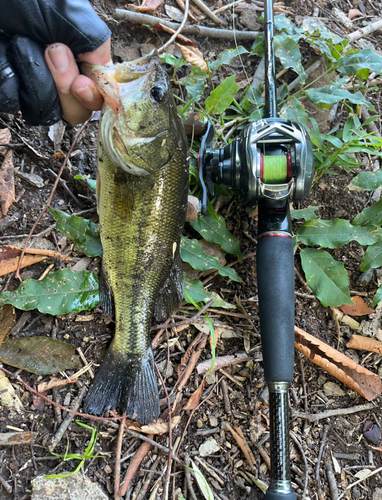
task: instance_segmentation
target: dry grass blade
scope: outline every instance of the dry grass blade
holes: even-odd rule
[[[348,342],[347,347],[358,350],[363,350],[377,353],[382,354],[382,342],[371,338],[364,337],[360,335],[353,335],[350,341]]]
[[[227,422],[227,428],[231,433],[246,458],[251,469],[255,474],[256,470],[255,466],[256,462],[251,450],[250,449],[248,444],[240,427],[236,427],[234,430]]]
[[[382,384],[379,376],[364,368],[351,359],[297,327],[295,327],[295,347],[309,359],[342,382],[350,388],[368,400],[371,401],[382,393]]]

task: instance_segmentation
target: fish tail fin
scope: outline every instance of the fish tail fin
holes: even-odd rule
[[[95,377],[84,401],[84,412],[92,414],[100,414],[109,409],[121,408],[128,418],[136,420],[143,424],[151,423],[158,418],[160,410],[159,405],[159,399],[153,352],[151,346],[144,357],[126,356],[114,352],[111,345]]]

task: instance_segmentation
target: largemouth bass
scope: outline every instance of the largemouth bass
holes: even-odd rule
[[[100,414],[105,410],[120,407],[127,416],[143,423],[150,423],[159,416],[159,399],[153,352],[151,346],[150,329],[153,313],[160,322],[180,306],[182,298],[182,274],[179,252],[180,237],[184,223],[188,188],[187,141],[182,123],[178,115],[166,74],[155,55],[151,54],[142,59],[109,67],[89,66],[83,71],[94,80],[105,100],[100,122],[98,153],[97,200],[101,240],[103,248],[103,269],[100,284],[101,304],[110,315],[113,296],[115,308],[115,336],[84,401],[85,412]]]

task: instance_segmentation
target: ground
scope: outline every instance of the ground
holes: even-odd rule
[[[218,372],[208,376],[201,399],[204,403],[194,411],[179,410],[180,421],[172,432],[172,445],[181,460],[193,459],[219,499],[263,499],[264,495],[247,474],[252,470],[229,429],[240,427],[254,456],[254,475],[269,485],[269,473],[265,458],[269,450],[268,433],[268,398],[262,368],[257,304],[256,259],[255,255],[233,265],[243,281],[239,284],[217,276],[209,282],[209,290],[214,290],[232,304],[238,298],[241,305],[232,316],[212,312],[211,317],[232,326],[238,335],[220,338],[217,349],[218,357],[243,352],[246,341],[250,360],[224,369],[228,376]],[[300,446],[291,441],[292,481],[299,499],[304,489],[304,478],[308,478],[306,498],[335,498],[335,485],[342,492],[347,485],[355,481],[355,474],[367,467],[373,470],[382,466],[380,451],[374,451],[363,437],[363,424],[368,419],[378,424],[380,417],[379,399],[371,409],[312,422],[293,416],[294,412],[314,413],[366,404],[365,400],[296,351],[295,374],[290,396],[291,429]],[[12,427],[38,433],[32,444],[0,448],[0,475],[14,488],[10,494],[0,485],[0,499],[28,500],[31,496],[31,480],[38,475],[73,470],[78,462],[63,462],[61,458],[52,456],[47,449],[67,412],[35,400],[32,394],[12,379],[13,386],[24,406],[20,412],[4,407],[0,407],[0,432],[9,432]],[[48,169],[57,173],[63,160],[53,156],[54,150],[46,127],[29,127],[20,116],[3,117],[2,126],[10,127],[14,144],[14,165],[22,171],[37,174],[45,181],[41,189],[31,185],[20,177],[16,177],[17,202],[10,208],[11,224],[7,226],[7,219],[0,220],[0,243],[22,244],[24,240],[18,236],[28,233],[50,194],[54,180]],[[90,312],[57,317],[31,312],[16,311],[18,323],[9,337],[52,336],[82,350],[87,360],[99,364],[113,334],[113,324],[97,309]],[[340,326],[341,338],[338,346],[338,330],[330,308],[324,308],[308,291],[304,279],[296,278],[296,325],[347,355],[375,373],[380,373],[381,355],[345,349],[352,332],[348,326]],[[51,207],[70,213],[84,212],[84,216],[96,220],[94,193],[73,177],[77,173],[96,178],[97,121],[88,126],[75,148],[70,167],[62,174],[76,201],[59,185]],[[371,201],[367,195],[352,192],[346,188],[356,173],[338,169],[336,176],[325,175],[313,188],[308,198],[296,208],[320,205],[319,216],[324,219],[339,218],[353,219]],[[203,498],[194,479],[192,492],[183,468],[173,461],[170,477],[165,477],[169,454],[157,449],[150,449],[138,470],[125,497],[136,499],[149,470],[154,470],[145,498],[163,498],[163,486],[169,482],[168,498]],[[161,45],[166,38],[141,26],[113,20],[114,7],[123,7],[123,2],[95,0],[92,4],[110,26],[115,60],[135,57]],[[119,425],[102,422],[93,454],[101,456],[87,461],[82,471],[112,499]],[[198,332],[194,326],[176,328],[163,334],[154,354],[170,391],[174,386],[182,356]],[[358,1],[319,2],[292,0],[285,3],[297,25],[319,7],[319,16],[335,33],[344,34],[344,26],[330,13],[333,5],[347,13],[350,8],[365,7],[368,16],[381,17],[380,5],[370,0]],[[227,227],[239,238],[243,255],[254,254],[258,220],[236,202],[223,204],[219,212],[226,217]],[[335,259],[344,261],[350,277],[350,289],[361,293],[369,305],[377,284],[375,275],[367,284],[361,284],[359,266],[364,250],[355,242],[333,252]],[[74,252],[70,242],[53,229],[34,240],[34,247],[41,243],[65,253],[95,272],[99,272],[99,257],[85,262],[82,255]],[[83,453],[90,440],[90,432],[72,422],[54,452],[63,455],[68,444],[70,453]],[[47,394],[68,408],[83,388],[92,381],[87,371],[77,382]],[[382,485],[382,478],[377,475],[353,487],[346,498],[378,500]],[[225,49],[236,47],[233,42],[197,36],[194,40],[206,59],[212,59]],[[125,433],[122,444],[121,478],[141,443],[135,435]],[[201,377],[194,370],[182,392],[181,406],[200,385]],[[21,271],[22,278],[39,278],[47,266],[46,261]],[[67,125],[60,149],[67,153],[78,128]],[[217,451],[200,459],[200,446],[212,437]],[[21,377],[34,388],[42,381],[50,379],[21,372]],[[55,222],[47,213],[36,227],[35,234],[42,232]],[[236,60],[222,71],[221,78],[238,72],[241,67]],[[259,60],[253,57],[246,60],[247,75],[253,75]],[[382,37],[380,32],[368,37],[378,51],[382,50]],[[331,126],[346,121],[347,109],[340,108]],[[232,8],[220,14],[228,30],[232,25]],[[380,89],[370,95],[378,114],[380,109]],[[16,288],[18,281],[5,275],[0,282]],[[169,447],[169,434],[155,437],[162,446]],[[208,343],[198,361],[211,358],[211,352]],[[244,30],[246,21],[238,16],[235,29]],[[210,8],[218,8],[227,1],[208,1]],[[289,71],[282,78],[288,84],[296,76]],[[197,236],[190,226],[186,225],[185,234]],[[165,16],[163,4],[157,11],[159,16]],[[354,30],[363,26],[361,21],[354,21]],[[295,268],[301,273],[301,264],[296,257]],[[305,64],[311,54],[304,48]],[[252,42],[244,41],[243,45],[249,50]],[[97,423],[87,420],[86,424],[96,427]],[[65,264],[54,261],[55,269]],[[22,143],[25,138],[34,150]],[[339,470],[333,471],[333,463],[338,464]],[[203,21],[205,25],[214,26],[212,22]],[[229,263],[236,257],[226,256]],[[324,456],[319,451],[325,444]]]

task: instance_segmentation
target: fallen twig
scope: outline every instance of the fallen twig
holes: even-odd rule
[[[192,0],[194,4],[198,7],[214,22],[219,25],[220,25],[224,22],[221,19],[214,14],[202,0]]]
[[[160,444],[153,440],[150,436],[146,436],[130,429],[127,429],[126,432],[140,439],[153,446],[166,453],[167,454],[171,453],[170,452],[169,448]],[[177,463],[183,467],[184,465],[183,460],[179,459],[173,452],[172,457]]]
[[[324,432],[322,438],[318,456],[317,461],[316,469],[315,473],[315,477],[317,485],[318,496],[320,500],[324,500],[323,492],[321,489],[319,477],[320,477],[320,466],[322,458],[324,453],[327,435],[330,427],[330,424],[326,424],[324,428]]]
[[[116,450],[115,459],[114,483],[114,496],[115,500],[119,500],[120,496],[119,492],[120,488],[120,484],[121,462],[121,454],[125,424],[125,420],[121,420],[119,430]]]
[[[289,432],[292,439],[298,448],[300,452],[303,459],[305,471],[304,486],[303,492],[302,495],[302,499],[305,499],[308,485],[308,478],[309,480],[308,471],[308,464],[306,456],[302,446],[297,437],[293,432]]]
[[[186,353],[183,357],[181,361],[181,366],[184,366],[185,361],[187,360],[187,365],[184,370],[181,374],[180,379],[178,386],[179,394],[187,382],[201,354],[205,347],[207,342],[208,336],[200,332],[196,338],[199,343],[197,347],[193,352],[190,348],[194,344],[192,343]]]
[[[127,429],[127,432],[138,438],[142,439],[144,442],[140,446],[136,452],[130,463],[129,467],[126,472],[124,480],[118,492],[119,496],[124,497],[130,484],[138,469],[142,461],[150,450],[152,446],[157,446],[157,443],[153,439],[153,435],[144,436],[134,431]]]
[[[354,41],[366,36],[375,31],[378,30],[382,29],[382,19],[370,24],[369,25],[350,34],[346,37],[347,39],[350,43],[354,42]]]
[[[158,455],[150,470],[150,472],[148,472],[147,477],[136,499],[137,500],[144,500],[146,497],[146,493],[147,491],[155,471],[161,459],[160,455]]]
[[[181,31],[184,33],[222,39],[250,40],[254,40],[260,32],[249,31],[247,32],[210,28],[202,26],[190,26],[186,25]],[[160,22],[162,24],[175,30],[180,26],[178,24],[152,16],[144,14],[121,9],[116,9],[114,18],[118,20],[126,20],[132,22],[154,26]]]
[[[191,460],[188,454],[185,454],[185,465],[186,463],[185,472],[185,476],[188,489],[190,496],[192,500],[198,500],[194,490],[193,488],[191,476],[190,465]]]
[[[13,490],[11,485],[0,475],[0,483],[8,493],[12,493]]]
[[[382,467],[379,468],[373,471],[369,474],[349,485],[343,492],[336,500],[339,500],[345,496],[348,491],[358,484],[359,484],[369,478],[382,471]]]
[[[315,422],[319,420],[335,416],[346,415],[375,408],[375,405],[372,403],[366,403],[368,404],[360,405],[348,408],[344,408],[329,410],[320,413],[314,414],[310,414],[299,412],[292,412],[292,418],[300,418],[305,419],[311,422]]]
[[[74,418],[76,414],[69,413],[65,419],[64,419],[55,435],[49,448],[50,451],[53,452],[57,445],[58,445],[67,429]],[[73,402],[73,410],[76,411],[78,410],[85,396],[87,391],[87,387],[85,386],[80,389],[80,390],[76,398]]]
[[[236,427],[234,430],[228,423],[226,425],[228,430],[229,430],[240,448],[245,456],[250,467],[253,472],[256,473],[256,469],[255,466],[256,462],[251,450],[250,449],[242,431],[240,427]]]

